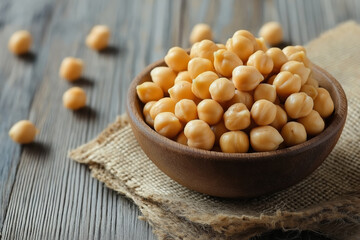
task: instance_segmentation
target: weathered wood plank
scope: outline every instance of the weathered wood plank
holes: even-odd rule
[[[231,0],[201,0],[197,1],[183,0],[170,1],[162,0],[117,0],[95,1],[67,0],[56,1],[44,0],[2,0],[0,4],[0,43],[5,45],[11,33],[20,28],[29,29],[33,34],[35,59],[19,59],[11,55],[6,48],[0,48],[0,165],[0,227],[3,239],[155,239],[148,224],[138,220],[139,211],[133,203],[119,196],[91,177],[88,168],[67,159],[67,151],[93,138],[109,123],[125,110],[126,90],[132,78],[147,64],[162,57],[171,46],[189,47],[188,37],[193,25],[202,22],[210,24],[214,30],[216,41],[225,42],[237,29],[247,29],[256,34],[263,23],[272,20],[280,21],[284,27],[285,39],[293,44],[304,44],[324,31],[347,19],[353,18],[360,22],[360,3],[356,0],[337,1],[333,0],[298,0],[294,1],[278,0],[263,1]],[[24,118],[32,119],[41,130],[36,143],[21,148],[10,141],[6,133],[13,123]],[[87,49],[84,44],[85,36],[92,26],[99,23],[108,24],[113,31],[112,48],[100,54]],[[58,78],[58,69],[62,59],[67,56],[81,57],[85,62],[85,78],[73,85]],[[82,86],[87,92],[89,99],[87,108],[78,112],[70,112],[62,107],[61,98],[64,91],[74,85]]]

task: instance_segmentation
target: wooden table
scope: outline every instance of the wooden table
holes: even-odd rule
[[[247,29],[256,33],[263,23],[270,20],[276,20],[282,23],[285,33],[285,40],[294,44],[305,44],[326,30],[347,19],[360,20],[360,1],[298,0],[294,1],[278,0],[269,1],[227,0],[223,1],[159,0],[91,0],[0,0],[0,7],[0,62],[0,222],[1,238],[8,239],[156,239],[147,223],[136,219],[141,214],[134,204],[91,177],[87,167],[71,161],[67,156],[68,151],[90,140],[125,110],[126,91],[130,82],[142,68],[153,61],[162,58],[171,46],[189,47],[188,37],[193,25],[200,22],[206,22],[212,26],[217,41],[224,42],[238,29]],[[13,143],[8,136],[8,129],[20,119],[31,119],[40,130],[35,143],[23,146]],[[89,50],[83,42],[90,28],[96,24],[107,24],[112,30],[111,47],[100,53]],[[58,71],[62,59],[68,56],[81,57],[85,63],[84,77],[74,85],[59,78]],[[9,38],[13,32],[20,29],[28,29],[33,35],[32,53],[22,57],[13,56],[6,47]],[[86,90],[88,97],[88,107],[77,112],[69,111],[62,106],[62,94],[72,86],[81,86]],[[278,232],[260,239],[271,239],[284,235]],[[303,234],[303,239],[309,239],[314,234]]]

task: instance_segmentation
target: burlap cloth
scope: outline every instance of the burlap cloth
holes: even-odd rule
[[[192,191],[176,183],[160,171],[141,150],[124,115],[120,117],[94,140],[70,152],[70,157],[74,160],[88,165],[94,177],[103,182],[110,188],[132,199],[142,212],[142,218],[148,221],[159,239],[245,239],[277,228],[318,231],[335,239],[360,239],[360,102],[360,26],[353,22],[347,22],[325,33],[307,45],[308,55],[313,62],[328,70],[342,84],[348,99],[348,118],[341,137],[335,148],[326,160],[314,173],[298,184],[290,188],[274,194],[247,200],[236,200],[215,198]]]

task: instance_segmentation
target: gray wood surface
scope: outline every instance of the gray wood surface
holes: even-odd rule
[[[347,19],[360,20],[360,0],[339,1],[335,0],[269,0],[265,1],[257,0],[200,0],[92,0],[0,0],[0,7],[0,65],[0,238],[7,239],[156,239],[147,223],[136,219],[141,214],[132,202],[119,195],[91,177],[87,167],[71,161],[67,156],[68,151],[90,140],[125,110],[126,91],[131,80],[145,66],[155,60],[162,58],[171,46],[189,47],[188,37],[193,25],[200,22],[206,22],[212,26],[217,41],[224,42],[237,29],[248,29],[255,34],[264,22],[274,20],[281,22],[285,31],[285,40],[294,44],[304,44],[326,30]],[[25,146],[19,146],[10,140],[7,133],[12,124],[22,119],[31,119],[40,130],[35,143]],[[84,44],[84,38],[94,24],[107,24],[112,30],[111,47],[102,53],[90,51]],[[82,58],[85,63],[84,78],[72,85],[58,77],[59,66],[63,58],[69,56]],[[13,32],[20,29],[27,29],[32,33],[33,41],[32,53],[20,58],[12,55],[6,47],[9,38]],[[88,95],[88,107],[77,112],[71,112],[62,107],[62,93],[73,85],[84,87]]]

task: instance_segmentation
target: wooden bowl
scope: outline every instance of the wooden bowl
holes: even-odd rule
[[[296,184],[314,171],[320,165],[333,149],[340,136],[345,123],[347,112],[347,102],[345,94],[340,84],[329,74],[318,66],[313,66],[313,76],[318,80],[320,85],[328,90],[334,102],[335,110],[331,117],[327,118],[325,130],[320,134],[299,145],[270,152],[240,153],[226,153],[202,150],[188,147],[160,135],[145,123],[142,113],[143,105],[136,95],[136,86],[146,81],[151,81],[150,71],[157,66],[165,66],[164,61],[158,61],[146,67],[132,82],[128,91],[127,104],[127,109],[132,129],[136,138],[143,150],[156,166],[171,178],[185,187],[203,193],[220,197],[243,198],[254,197],[274,192]]]

